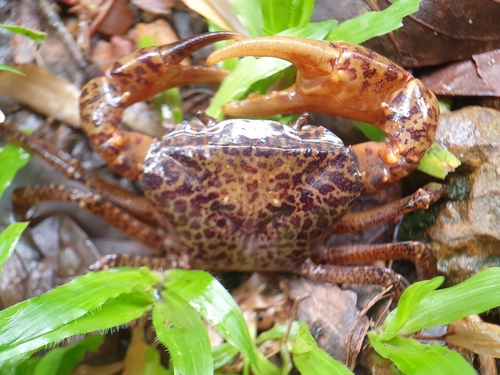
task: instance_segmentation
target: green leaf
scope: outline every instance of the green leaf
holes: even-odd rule
[[[337,27],[329,33],[325,39],[333,41],[338,40],[342,40],[357,44],[361,43],[376,36],[382,35],[395,30],[403,25],[402,20],[405,17],[417,11],[419,6],[420,0],[394,0],[391,6],[381,11],[367,12],[355,18],[343,22]]]
[[[17,304],[0,312],[0,363],[18,360],[35,350],[60,341],[70,336],[113,327],[130,321],[152,307],[153,297],[144,291],[150,289],[159,282],[159,275],[146,269],[116,268],[96,273],[90,273],[72,281],[45,294]]]
[[[0,70],[7,71],[20,75],[25,76],[25,73],[22,72],[17,69],[14,68],[8,65],[4,64],[0,64]]]
[[[291,6],[291,12],[289,18],[288,28],[292,28],[300,26],[305,26],[310,23],[310,21],[314,8],[315,0],[293,0]]]
[[[0,235],[0,272],[4,263],[10,256],[14,252],[21,235],[24,230],[28,224],[27,222],[15,223],[9,225]]]
[[[440,276],[433,279],[419,282],[410,285],[403,293],[396,309],[391,312],[384,322],[383,332],[381,333],[380,338],[383,342],[390,340],[398,334],[406,322],[411,313],[415,310],[423,299],[430,293],[438,288],[444,281],[444,277]]]
[[[252,341],[250,337],[246,323],[239,308],[233,298],[217,280],[207,273],[202,271],[172,270],[165,272],[166,278],[164,285],[165,289],[172,293],[176,294],[187,302],[202,316],[232,345],[237,348],[246,356],[247,356],[255,367],[259,368],[259,366]]]
[[[29,153],[18,146],[10,143],[0,149],[0,198],[2,195],[6,188],[11,184],[14,177],[17,171],[26,165],[29,160],[31,156]]]
[[[404,374],[411,375],[440,375],[444,374],[465,375],[477,375],[477,373],[461,355],[437,344],[431,345],[425,345],[412,338],[405,338],[397,336],[385,343],[381,343],[375,333],[371,332],[367,335],[375,349],[382,357],[390,359]]]
[[[452,287],[436,291],[429,293],[411,313],[408,319],[401,330],[401,334],[406,334],[413,333],[425,328],[442,325],[449,324],[472,314],[479,314],[496,307],[500,306],[500,268],[496,267],[492,267],[482,271],[465,281]]]
[[[271,329],[261,333],[257,338],[257,343],[260,344],[267,340],[280,339],[284,338],[287,331],[289,331],[288,336],[290,340],[295,340],[298,331],[300,327],[300,322],[294,320],[290,328],[288,324],[282,324],[273,326]]]
[[[158,94],[153,97],[152,102],[157,112],[162,120],[165,120],[175,124],[182,122],[183,118],[182,106],[182,102],[180,90],[178,87],[175,87],[164,91]]]
[[[261,5],[263,17],[263,29],[266,35],[274,35],[288,28],[288,25],[290,16],[291,6],[290,7],[291,0],[274,1],[272,0],[261,0]]]
[[[104,336],[102,335],[94,335],[86,338],[72,345],[55,348],[45,354],[38,363],[33,374],[36,375],[65,375],[70,374],[73,369],[84,357],[86,352],[90,351],[94,351],[98,349],[102,343]]]
[[[239,353],[238,349],[234,347],[226,342],[212,349],[212,353],[214,361],[214,368],[217,369],[223,366],[228,363]]]
[[[143,373],[149,375],[166,375],[169,373],[168,370],[163,367],[161,363],[161,355],[160,351],[147,345],[145,349],[144,358],[144,369]]]
[[[314,6],[315,0],[263,0],[261,2],[264,25],[264,32],[268,35],[274,35],[288,29],[300,26],[304,26],[308,24],[310,20]]]
[[[261,2],[260,0],[230,0],[230,2],[241,23],[246,29],[251,37],[265,36],[264,30],[264,18],[262,13]]]
[[[382,130],[375,126],[368,123],[358,121],[354,121],[354,122],[358,128],[362,131],[365,136],[372,141],[380,142],[386,138],[387,136]]]
[[[26,36],[27,37],[31,39],[37,43],[39,43],[43,42],[46,38],[47,33],[36,30],[28,28],[17,26],[10,25],[0,24],[0,28],[7,30],[11,32]]]
[[[159,339],[168,349],[172,359],[175,374],[204,374],[211,375],[214,371],[214,367],[211,348],[207,330],[202,321],[199,315],[187,302],[178,295],[167,290],[161,293],[163,301],[156,303],[153,309],[153,324]]]
[[[445,149],[441,146],[434,142],[424,156],[421,161],[417,169],[422,172],[438,178],[443,179],[447,176],[448,173],[453,171],[461,164],[460,160],[456,157],[452,153]]]
[[[293,355],[293,362],[302,375],[330,374],[335,375],[354,375],[346,366],[339,362],[334,360],[331,356],[322,349],[318,347],[314,339],[311,335],[305,322],[301,322],[294,345],[290,351]]]
[[[74,335],[83,334],[95,331],[102,331],[125,324],[140,317],[152,308],[153,304],[153,298],[148,294],[138,288],[132,287],[130,293],[125,293],[118,296],[103,303],[97,311],[91,311],[82,317],[62,326],[58,327],[44,335],[44,339],[50,342],[58,342],[66,338]]]
[[[219,119],[223,119],[222,105],[232,100],[242,98],[250,86],[256,82],[266,78],[288,67],[292,64],[283,60],[272,58],[264,58],[256,59],[252,57],[245,57],[240,60],[238,65],[234,70],[222,83],[206,112],[211,116]],[[283,35],[314,38],[321,39],[327,34],[331,27],[337,21],[327,21],[316,23],[284,32],[279,35]]]
[[[41,359],[41,357],[34,357],[27,360],[16,365],[3,364],[1,369],[2,371],[2,375],[31,375],[33,374],[38,363]]]

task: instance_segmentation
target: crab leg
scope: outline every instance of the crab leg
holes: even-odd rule
[[[366,173],[364,192],[373,192],[405,176],[415,169],[434,139],[439,115],[439,107],[435,97],[421,82],[386,58],[360,46],[345,42],[331,42],[285,37],[263,37],[243,40],[224,47],[211,54],[206,63],[211,65],[226,59],[240,56],[275,57],[289,61],[297,67],[298,72],[295,84],[285,90],[263,95],[254,94],[244,100],[228,104],[222,108],[227,115],[242,117],[298,113],[304,111],[318,112],[368,122],[380,128],[387,134],[389,139],[383,143],[367,142],[352,147],[358,157],[361,171]]]
[[[87,134],[94,148],[107,162],[110,167],[121,175],[131,179],[137,179],[140,168],[153,139],[146,135],[135,132],[125,132],[118,129],[122,118],[124,108],[136,102],[140,101],[169,88],[200,82],[220,81],[225,78],[228,72],[216,69],[180,65],[181,61],[200,48],[218,41],[232,39],[244,39],[243,35],[229,32],[203,34],[164,46],[144,48],[119,60],[101,76],[90,81],[82,90],[80,101],[80,107],[83,129]]]
[[[165,249],[165,235],[159,230],[142,222],[130,215],[120,207],[114,204],[100,195],[91,191],[84,191],[76,188],[72,188],[62,185],[46,184],[14,190],[12,197],[16,214],[22,217],[26,217],[26,208],[30,208],[37,203],[48,201],[77,202],[81,208],[83,208],[95,214],[118,229],[139,241],[154,249],[170,251],[169,249]]]
[[[398,274],[391,269],[383,267],[373,266],[358,266],[354,267],[338,266],[334,266],[326,264],[316,264],[312,262],[306,263],[301,271],[301,274],[316,280],[336,284],[342,284],[346,283],[353,284],[367,284],[380,285],[386,287],[392,286],[395,293],[396,302],[404,291],[409,285],[408,281],[402,276]]]
[[[369,210],[348,213],[339,220],[334,226],[333,233],[346,233],[360,230],[368,227],[397,217],[418,210],[426,210],[432,204],[447,194],[449,190],[449,186],[436,183],[429,183],[415,192],[411,195],[398,200]]]
[[[410,260],[415,264],[417,275],[419,280],[430,279],[436,275],[437,269],[437,262],[435,254],[431,249],[421,242],[415,241],[376,244],[362,245],[354,245],[334,246],[325,248],[323,252],[319,254],[319,258],[314,260],[318,262],[322,262],[339,265],[344,264],[357,264],[374,262],[378,260],[382,260],[386,261],[393,260]]]
[[[131,192],[123,189],[116,185],[111,184],[104,180],[95,176],[84,169],[76,159],[72,159],[59,152],[48,142],[33,135],[26,134],[19,130],[10,121],[6,121],[0,124],[0,133],[10,141],[18,145],[28,151],[35,154],[47,163],[63,174],[69,179],[77,181],[98,192],[104,197],[133,215],[146,222],[160,227],[165,219],[158,212],[150,201]]]

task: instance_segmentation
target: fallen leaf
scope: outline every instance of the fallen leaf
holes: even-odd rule
[[[472,56],[472,59],[453,64],[438,70],[421,78],[422,82],[431,90],[436,94],[440,95],[469,96],[500,96],[500,49]]]

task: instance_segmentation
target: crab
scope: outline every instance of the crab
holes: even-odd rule
[[[410,74],[387,59],[365,48],[345,42],[327,42],[285,37],[269,37],[250,39],[235,33],[205,33],[166,46],[146,48],[120,60],[82,89],[80,104],[82,126],[92,146],[118,174],[140,182],[144,196],[136,196],[105,183],[81,168],[76,161],[66,159],[42,141],[20,132],[7,123],[0,124],[0,132],[38,154],[68,176],[87,185],[88,189],[49,185],[29,187],[14,191],[13,200],[18,210],[45,200],[74,201],[130,235],[165,255],[152,262],[134,258],[135,263],[167,268],[182,267],[216,271],[279,271],[292,272],[333,283],[346,283],[392,285],[399,295],[408,281],[387,267],[364,265],[376,260],[407,259],[414,261],[419,278],[430,278],[436,271],[436,259],[431,249],[419,242],[326,247],[325,242],[329,234],[354,231],[414,210],[425,209],[447,192],[443,185],[431,183],[405,198],[368,211],[349,213],[350,208],[362,192],[370,193],[405,176],[415,168],[433,140],[440,110],[435,96]],[[179,65],[181,60],[205,45],[224,39],[237,40],[212,54],[207,61],[212,64],[227,58],[246,55],[277,57],[291,61],[298,69],[296,84],[286,90],[265,95],[254,95],[243,101],[229,104],[223,110],[231,116],[265,116],[276,113],[298,113],[309,110],[371,122],[386,132],[388,140],[380,143],[370,142],[346,148],[340,139],[324,127],[308,125],[308,114],[303,114],[291,125],[265,120],[230,119],[219,122],[200,112],[198,120],[183,123],[159,140],[137,133],[124,131],[119,128],[124,108],[165,89],[190,83],[222,80],[228,73],[219,69]],[[122,258],[107,257],[106,262],[116,265]]]

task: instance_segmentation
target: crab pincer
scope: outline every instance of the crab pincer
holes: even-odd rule
[[[243,35],[231,32],[219,32],[202,34],[163,46],[146,47],[117,61],[100,76],[92,80],[83,87],[80,99],[80,109],[82,121],[82,129],[86,132],[93,147],[107,162],[114,171],[130,179],[137,179],[143,161],[154,138],[135,132],[124,132],[118,129],[123,115],[123,111],[127,106],[145,99],[167,89],[195,83],[221,81],[228,75],[228,71],[197,66],[180,65],[181,61],[197,50],[215,42],[225,40],[235,40],[247,38]]]
[[[209,66],[230,58],[243,56],[266,57],[276,57],[289,61],[298,68],[296,83],[287,89],[263,95],[252,94],[247,99],[227,104],[222,109],[227,115],[241,117],[299,113],[305,111],[318,112],[371,123],[385,132],[389,138],[383,142],[365,142],[351,147],[358,157],[360,168],[365,174],[364,192],[371,193],[406,176],[414,170],[433,141],[439,117],[439,107],[436,97],[420,81],[385,57],[363,47],[342,41],[334,42],[275,36],[241,40],[216,51],[206,60]]]

